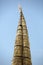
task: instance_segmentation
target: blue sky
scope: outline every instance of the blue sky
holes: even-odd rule
[[[19,16],[18,5],[21,4],[23,12],[26,22],[28,30],[29,37],[30,43],[31,54],[32,60],[32,64],[35,65],[39,65],[37,64],[42,65],[43,65],[43,0],[0,0],[0,65],[11,65],[11,61],[13,56],[14,48],[15,41],[16,35],[17,25],[18,27]]]

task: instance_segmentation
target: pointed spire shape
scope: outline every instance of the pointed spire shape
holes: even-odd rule
[[[16,37],[14,49],[14,53],[13,58],[12,65],[32,65],[31,60],[31,59],[30,46],[28,34],[28,32],[25,19],[22,11],[20,7],[20,17],[19,24],[18,24]]]

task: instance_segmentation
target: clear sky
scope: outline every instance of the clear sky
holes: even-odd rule
[[[35,65],[43,65],[43,0],[0,0],[0,65],[11,65],[11,61],[13,56],[14,48],[15,41],[16,35],[17,26],[18,26],[19,17],[18,4],[21,4],[23,12],[26,22],[28,30],[29,37],[30,43],[31,54],[32,60],[32,64]]]

